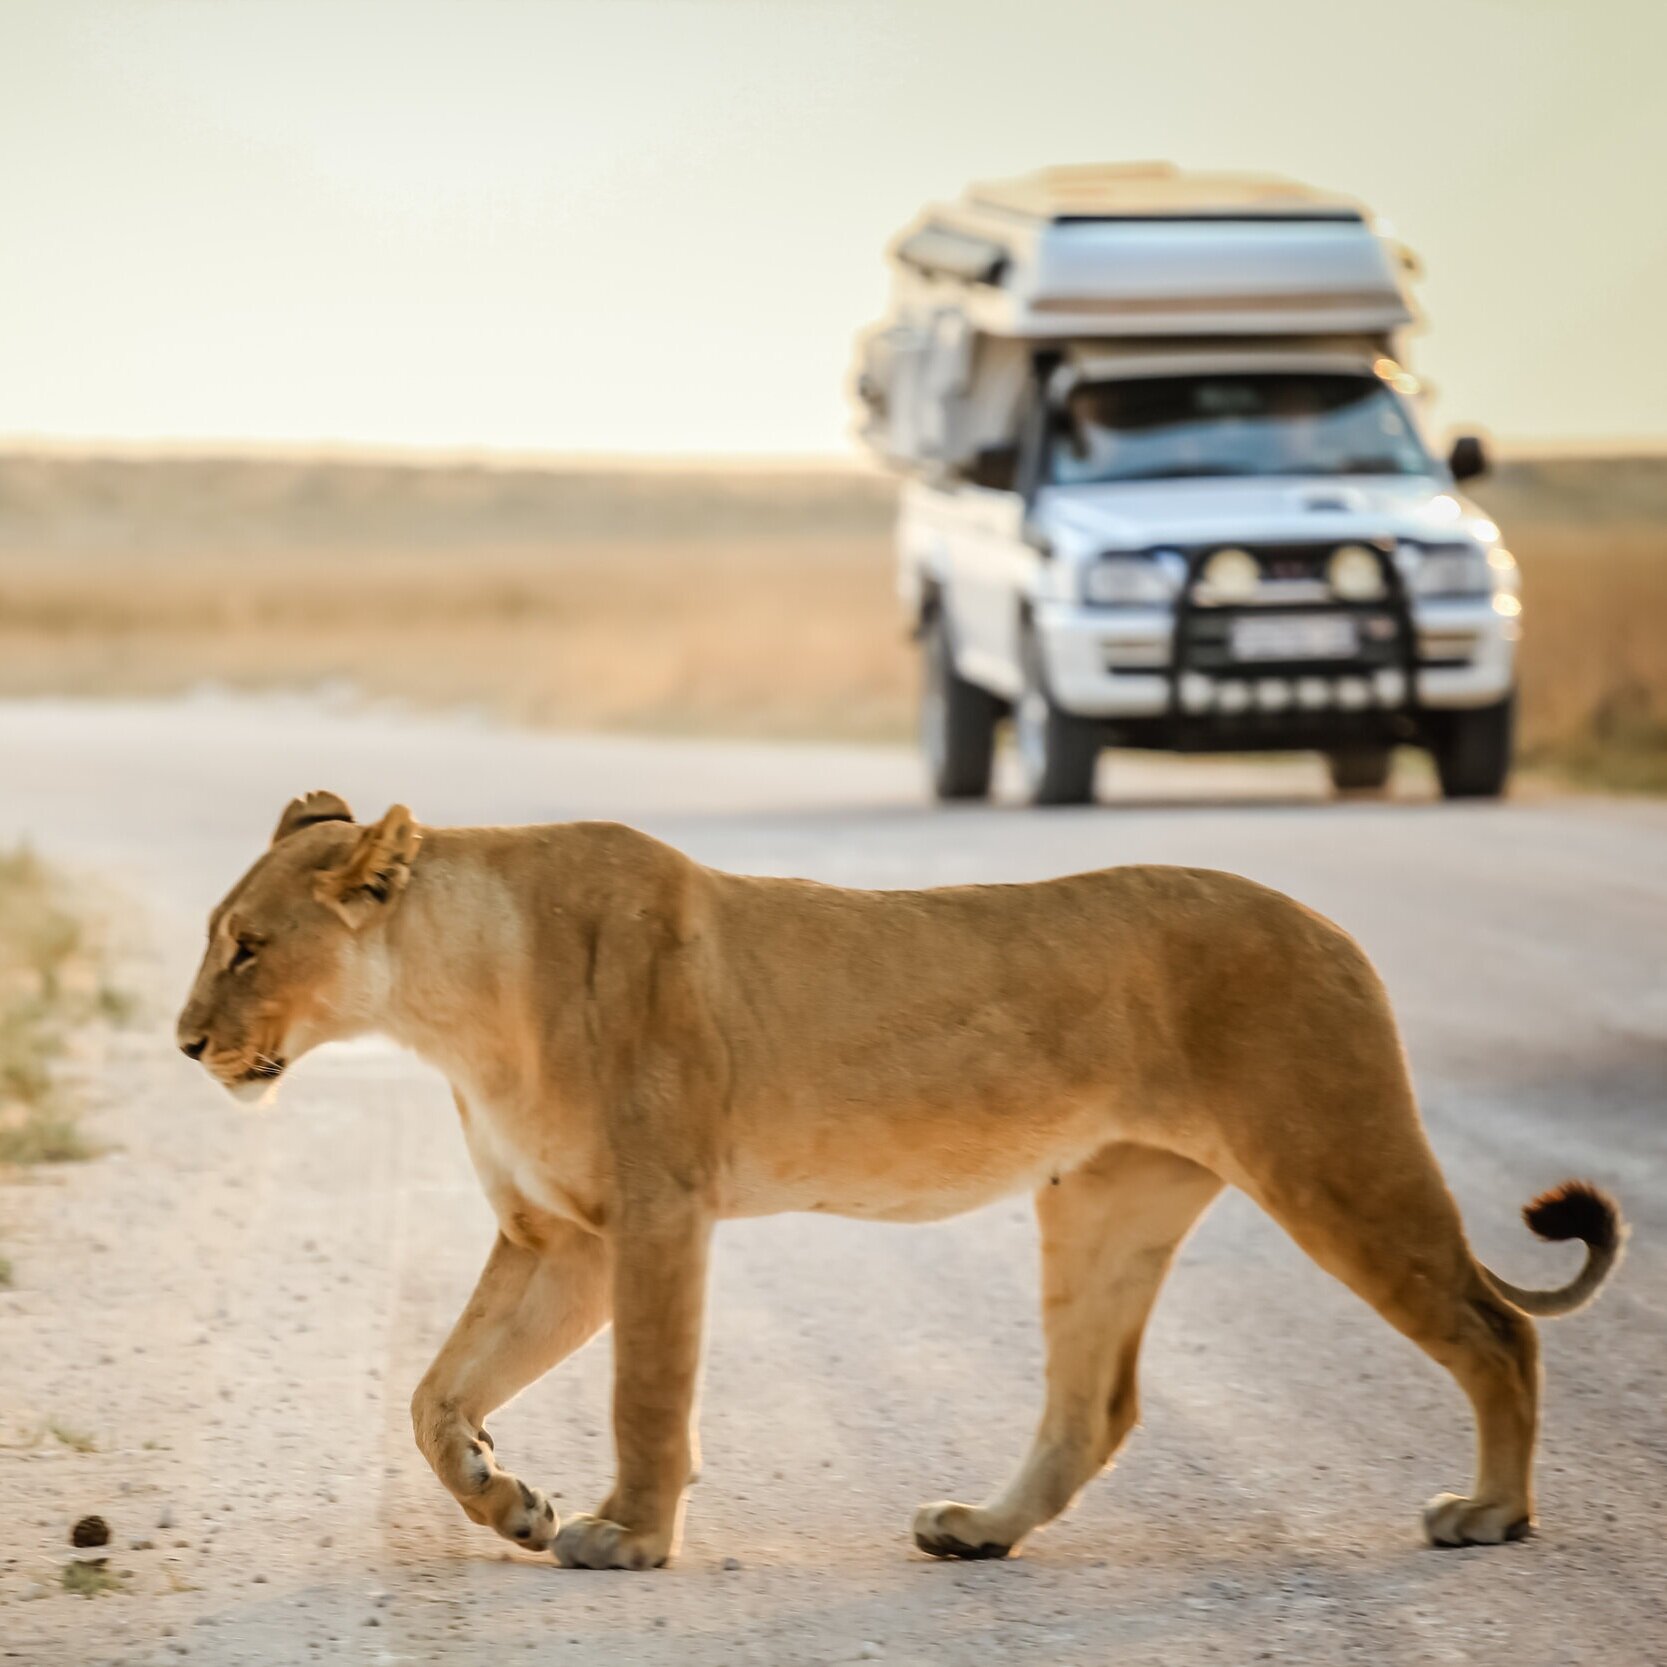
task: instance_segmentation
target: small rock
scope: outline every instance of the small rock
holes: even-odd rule
[[[102,1516],[88,1515],[77,1521],[72,1528],[71,1543],[78,1548],[100,1547],[108,1544],[110,1537],[109,1525]]]
[[[858,1660],[877,1660],[883,1656],[883,1648],[879,1643],[872,1641],[864,1641],[861,1646],[858,1653]]]
[[[723,1559],[721,1567],[725,1572],[735,1572],[741,1570],[743,1565],[739,1559],[731,1556]]]
[[[128,1548],[132,1551],[147,1551],[154,1548],[154,1542],[147,1538],[135,1538],[128,1541]]]
[[[175,1520],[171,1505],[164,1505],[159,1515],[157,1523],[158,1528],[164,1530],[173,1528]]]
[[[262,1573],[255,1573],[252,1577],[252,1583],[262,1584],[267,1582],[267,1577]]]
[[[39,1580],[31,1583],[26,1592],[26,1598],[33,1600],[46,1597],[48,1592],[47,1586]]]
[[[372,1627],[377,1627],[381,1624],[379,1616],[371,1615],[365,1619],[364,1625]]]

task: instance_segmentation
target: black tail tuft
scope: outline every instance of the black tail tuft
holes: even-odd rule
[[[1617,1204],[1607,1193],[1585,1181],[1569,1180],[1545,1192],[1524,1207],[1523,1216],[1528,1227],[1537,1235],[1551,1241],[1580,1240],[1599,1253],[1615,1250],[1620,1236],[1620,1212]]]

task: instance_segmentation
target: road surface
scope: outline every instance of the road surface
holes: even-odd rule
[[[143,976],[153,1021],[117,1040],[93,1088],[107,1157],[0,1194],[17,1287],[0,1305],[0,1656],[21,1661],[804,1663],[1617,1663],[1667,1660],[1667,809],[1549,797],[1505,806],[1324,803],[1313,767],[1111,762],[1095,811],[930,810],[903,751],[563,738],[285,701],[0,706],[0,832],[111,880],[142,906],[155,953]],[[1455,1386],[1235,1195],[1217,1207],[1185,1250],[1148,1336],[1142,1430],[1070,1514],[1008,1564],[936,1565],[913,1551],[906,1529],[920,1500],[979,1497],[1019,1459],[1039,1400],[1034,1230],[1019,1198],[947,1225],[914,1229],[789,1216],[720,1232],[702,1418],[705,1458],[676,1566],[653,1576],[570,1573],[516,1553],[463,1518],[411,1446],[407,1396],[467,1294],[493,1233],[442,1083],[379,1043],[306,1061],[270,1115],[236,1107],[170,1051],[168,1031],[211,904],[257,850],[292,792],[335,787],[364,815],[403,799],[428,822],[622,818],[724,867],[880,886],[1023,879],[1138,859],[1226,866],[1287,890],[1338,919],[1375,955],[1397,1002],[1433,1139],[1484,1259],[1523,1284],[1560,1281],[1573,1258],[1532,1241],[1516,1217],[1525,1198],[1572,1172],[1615,1188],[1635,1225],[1632,1255],[1595,1311],[1542,1327],[1547,1375],[1537,1538],[1501,1549],[1429,1552],[1416,1531],[1424,1497],[1469,1482],[1471,1422]],[[492,1419],[500,1453],[567,1510],[593,1508],[610,1479],[605,1338]],[[108,1517],[125,1594],[83,1600],[58,1590],[70,1521],[91,1510]],[[83,1454],[39,1432],[54,1420],[97,1441]]]

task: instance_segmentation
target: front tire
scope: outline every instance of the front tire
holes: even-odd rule
[[[1047,691],[1040,647],[1033,628],[1025,627],[1019,648],[1024,685],[1014,709],[1014,731],[1027,798],[1036,807],[1091,803],[1101,739],[1094,725],[1058,709]]]
[[[1437,715],[1437,728],[1431,749],[1444,799],[1497,798],[1504,792],[1511,767],[1514,731],[1515,695],[1491,706],[1467,710],[1451,710]]]
[[[1327,761],[1333,789],[1339,793],[1368,793],[1381,791],[1388,785],[1393,763],[1391,749],[1382,747],[1359,747],[1328,754]]]
[[[927,623],[922,642],[922,688],[920,708],[920,736],[932,791],[939,801],[981,799],[989,796],[1000,702],[986,691],[962,678],[956,669],[947,624],[940,609]]]

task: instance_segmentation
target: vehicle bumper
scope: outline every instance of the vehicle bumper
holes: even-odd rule
[[[1033,614],[1050,694],[1063,710],[1089,718],[1158,718],[1175,710],[1198,716],[1226,707],[1228,717],[1250,710],[1264,715],[1362,711],[1369,707],[1451,709],[1485,706],[1503,699],[1511,691],[1520,621],[1497,614],[1488,598],[1421,602],[1412,610],[1419,651],[1411,699],[1399,674],[1377,673],[1381,682],[1344,678],[1210,678],[1191,672],[1176,692],[1170,669],[1175,616],[1169,609],[1107,609],[1060,603],[1038,605]]]
[[[1436,709],[1469,708],[1494,704],[1506,697],[1514,686],[1516,649],[1520,636],[1520,618],[1500,615],[1489,598],[1421,602],[1413,611],[1419,641],[1418,699],[1423,706]]]

